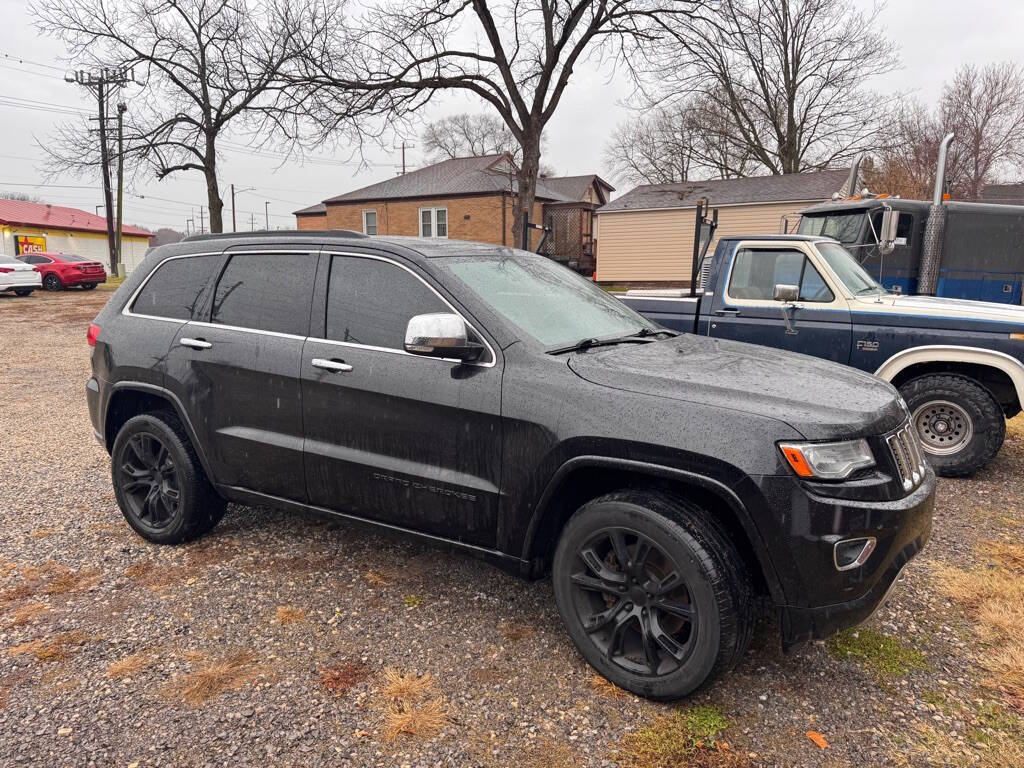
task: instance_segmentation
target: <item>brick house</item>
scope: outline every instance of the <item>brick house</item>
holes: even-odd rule
[[[297,229],[348,229],[368,234],[440,237],[508,245],[513,245],[513,206],[516,193],[515,168],[507,154],[450,159],[328,199],[319,204],[295,212]],[[608,201],[612,187],[595,174],[581,176],[538,179],[535,205],[531,219],[535,222],[543,221],[554,229],[542,249],[545,254],[582,271],[594,270],[593,211]],[[530,247],[536,248],[540,244],[541,234],[534,230]]]

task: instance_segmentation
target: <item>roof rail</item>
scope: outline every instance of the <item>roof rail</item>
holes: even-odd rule
[[[208,233],[188,235],[179,242],[191,242],[226,239],[247,239],[255,237],[293,238],[297,235],[305,237],[309,236],[318,237],[322,236],[361,239],[368,238],[364,234],[350,230],[339,229],[335,230],[259,230],[244,232],[216,233]]]

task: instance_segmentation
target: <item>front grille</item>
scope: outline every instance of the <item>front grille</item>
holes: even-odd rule
[[[885,439],[892,454],[900,480],[905,491],[909,491],[918,486],[925,476],[925,465],[918,437],[912,425],[908,421],[893,434]]]

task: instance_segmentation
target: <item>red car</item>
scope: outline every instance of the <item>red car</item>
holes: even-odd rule
[[[86,290],[94,289],[97,284],[106,282],[107,276],[106,270],[100,262],[87,259],[81,256],[71,254],[43,252],[20,254],[17,258],[26,263],[36,266],[42,277],[42,285],[46,290],[55,291],[77,285]]]

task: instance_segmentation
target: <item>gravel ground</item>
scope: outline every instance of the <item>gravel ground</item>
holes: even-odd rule
[[[0,520],[0,765],[211,765],[608,766],[630,761],[630,733],[657,723],[672,710],[599,686],[562,631],[548,582],[525,583],[474,560],[351,529],[337,523],[260,508],[233,507],[211,537],[179,548],[148,545],[124,524],[111,491],[106,454],[92,437],[83,389],[88,373],[87,325],[109,293],[35,294],[27,300],[0,295]],[[682,706],[711,708],[727,722],[715,749],[696,752],[692,765],[854,766],[935,763],[938,749],[922,749],[914,736],[928,729],[941,735],[951,762],[1001,764],[968,734],[985,707],[1002,706],[977,679],[971,625],[931,584],[935,564],[974,562],[978,539],[1023,521],[1018,505],[1024,442],[1015,425],[996,464],[975,479],[940,483],[934,538],[890,603],[851,642],[852,658],[821,642],[783,656],[772,625],[760,627],[750,651],[736,672]],[[885,652],[857,651],[864,636],[882,642]],[[825,750],[806,735],[818,731],[829,745]]]

